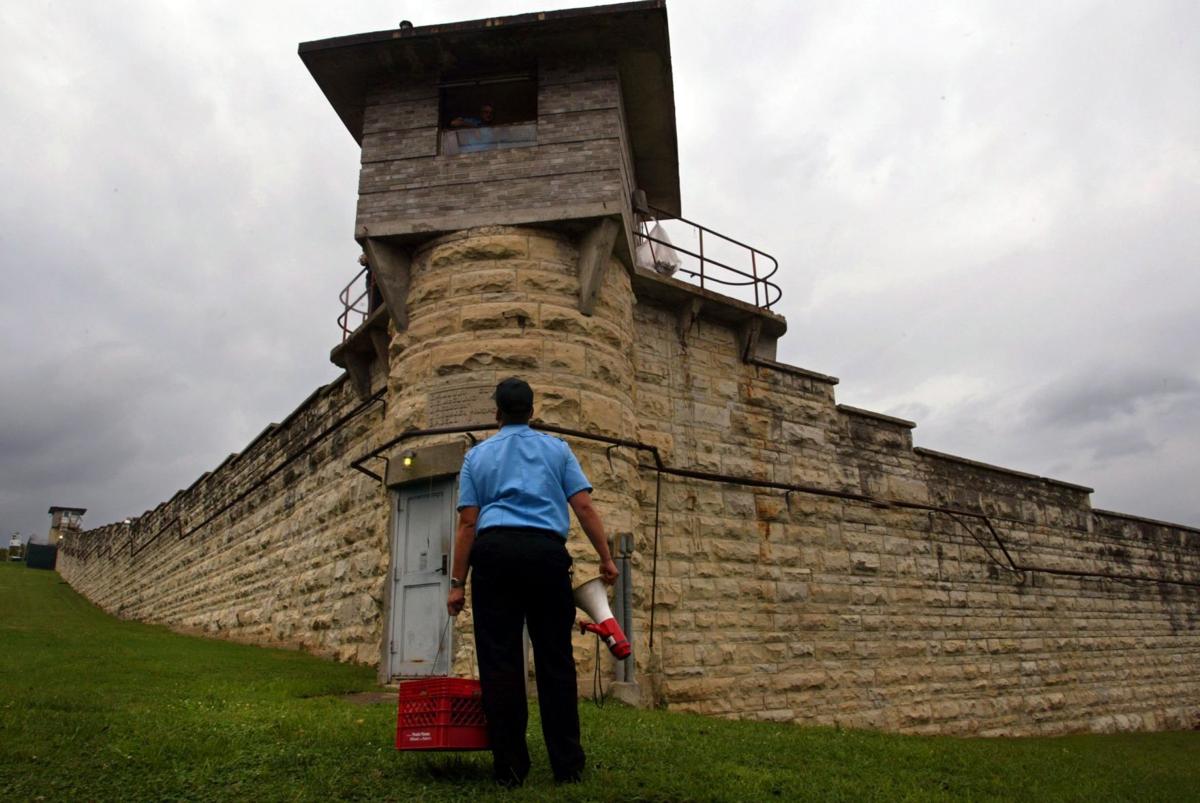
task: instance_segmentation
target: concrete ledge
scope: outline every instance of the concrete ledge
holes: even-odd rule
[[[912,429],[916,427],[916,423],[908,420],[859,408],[842,404],[835,405],[839,412],[872,419],[908,429]]]
[[[380,306],[372,312],[360,326],[351,333],[345,340],[334,347],[330,353],[330,361],[339,368],[347,369],[348,357],[351,353],[359,352],[369,355],[373,355],[374,347],[370,339],[370,330],[380,328],[386,330],[387,324],[387,310],[385,306]],[[322,387],[313,392],[297,409],[301,408],[324,388]]]
[[[697,298],[703,302],[699,315],[730,324],[739,325],[756,318],[762,320],[762,335],[772,338],[778,338],[786,332],[787,326],[785,317],[753,305],[676,279],[667,277],[641,267],[636,267],[632,273],[632,284],[635,295],[639,298],[648,298],[676,308],[683,308]]]
[[[1186,525],[1174,523],[1113,511],[1098,509],[1092,509],[1094,514],[1101,517],[1125,520],[1178,530],[1196,534],[1200,534],[1200,527]]]
[[[281,429],[288,427],[296,418],[316,400],[323,395],[332,392],[349,379],[348,374],[344,372],[332,381],[324,385],[320,386],[313,391],[276,426]]]
[[[234,462],[241,456],[242,452],[232,452],[220,463],[212,470],[214,474],[221,471]]]
[[[1094,492],[1093,488],[1044,477],[1038,475],[998,466],[920,447],[915,447],[913,451],[917,454],[1007,475],[1046,483],[1082,493],[1089,494]]]
[[[789,364],[757,357],[750,360],[750,364],[789,374],[803,377],[829,385],[837,385],[840,380],[836,377],[830,376]]]
[[[238,454],[239,459],[243,456],[249,453],[280,426],[276,421],[269,424],[242,449]]]
[[[176,498],[182,493],[190,493],[207,478],[213,473],[210,471],[205,471],[189,486],[176,494]]]
[[[439,216],[429,215],[414,219],[410,216],[402,216],[360,224],[356,228],[355,237],[360,240],[367,237],[387,238],[393,242],[407,246],[424,245],[427,240],[446,234],[477,228],[499,226],[540,226],[561,229],[565,227],[564,221],[584,221],[571,230],[576,235],[588,229],[588,222],[623,213],[620,203],[593,202],[582,204],[532,207],[449,214]]]

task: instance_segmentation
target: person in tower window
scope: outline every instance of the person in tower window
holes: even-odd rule
[[[478,128],[492,126],[494,109],[490,103],[484,103],[481,108],[478,116],[460,116],[453,118],[450,122],[450,128]]]

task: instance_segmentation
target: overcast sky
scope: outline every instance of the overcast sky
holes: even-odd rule
[[[684,214],[779,256],[789,332],[780,345],[780,359],[839,377],[838,401],[915,419],[917,445],[1095,487],[1094,506],[1200,526],[1200,5],[1190,2],[918,3],[674,2],[669,6]],[[578,5],[547,0],[419,3],[17,2],[0,4],[0,504],[0,535],[45,533],[49,504],[87,507],[91,527],[152,508],[287,414],[316,387],[338,376],[326,356],[336,340],[337,293],[357,269],[353,231],[358,149],[295,55],[297,42],[392,27],[403,17],[418,25]]]

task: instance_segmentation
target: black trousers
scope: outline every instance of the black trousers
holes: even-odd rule
[[[570,639],[576,613],[570,581],[571,560],[561,537],[535,530],[491,528],[478,536],[471,549],[473,619],[482,693],[497,780],[504,783],[522,783],[531,767],[526,738],[528,716],[523,665],[522,626],[527,624],[534,656],[542,729],[555,779],[574,779],[582,773],[585,757],[580,742],[575,664]]]

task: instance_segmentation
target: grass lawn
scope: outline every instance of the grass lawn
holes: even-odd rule
[[[349,703],[342,694],[375,689],[372,669],[325,662],[305,655],[181,636],[160,628],[112,619],[73,592],[55,573],[0,563],[0,799],[28,800],[330,799],[351,798],[423,801],[496,799],[563,800],[1200,800],[1200,732],[996,740],[912,737],[708,719],[696,716],[581,704],[584,743],[589,755],[588,779],[578,786],[559,788],[552,784],[534,715],[530,740],[536,766],[525,788],[507,793],[490,784],[488,754],[401,754],[393,749],[394,705]]]

